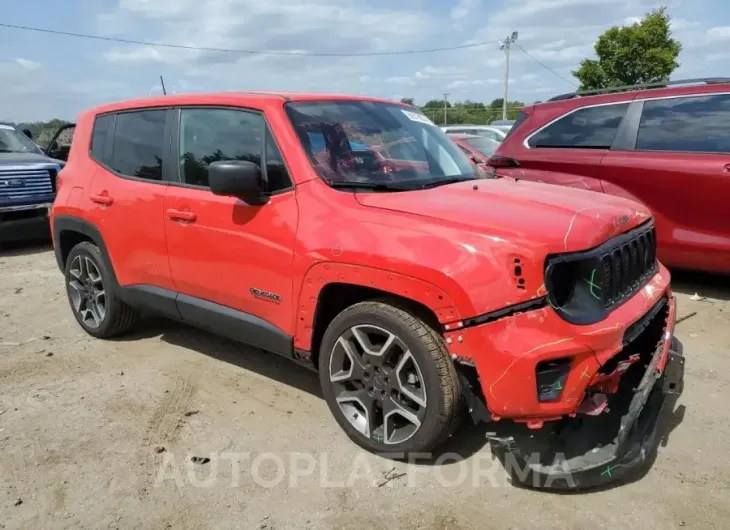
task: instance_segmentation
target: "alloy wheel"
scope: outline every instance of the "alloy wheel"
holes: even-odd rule
[[[425,384],[421,370],[414,356],[404,342],[392,332],[374,325],[357,325],[346,330],[336,341],[330,356],[329,375],[337,404],[349,423],[365,437],[386,444],[398,444],[410,439],[420,428],[426,413],[427,397]]]
[[[70,264],[68,284],[69,288],[69,295],[73,310],[77,313],[84,325],[91,329],[96,329],[101,325],[106,315],[106,296],[101,274],[97,266],[90,257],[83,255],[77,255]]]

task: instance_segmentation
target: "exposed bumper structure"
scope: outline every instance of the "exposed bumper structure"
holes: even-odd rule
[[[530,487],[565,489],[591,487],[621,479],[643,467],[655,447],[662,413],[683,390],[684,359],[680,344],[672,338],[677,308],[669,287],[669,275],[663,266],[659,271],[634,297],[612,312],[608,319],[596,325],[576,326],[564,322],[548,307],[510,316],[487,324],[448,333],[451,350],[461,365],[460,376],[466,400],[474,420],[515,420],[497,422],[488,438],[515,482]],[[553,386],[546,386],[541,366],[548,366],[553,373],[562,372]]]

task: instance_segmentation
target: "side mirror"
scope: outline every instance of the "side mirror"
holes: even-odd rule
[[[250,203],[262,203],[262,177],[260,168],[257,164],[247,161],[217,161],[209,164],[209,185],[212,192],[216,195],[238,197]]]
[[[30,130],[26,128],[25,130],[24,128],[22,132],[30,139],[33,140],[33,136],[31,131]]]

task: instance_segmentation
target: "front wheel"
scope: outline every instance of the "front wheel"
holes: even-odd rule
[[[351,439],[367,450],[378,453],[405,454],[415,452],[428,452],[446,439],[456,429],[461,411],[460,390],[457,375],[442,337],[420,319],[402,308],[384,302],[369,301],[353,305],[338,315],[329,326],[323,338],[319,359],[319,374],[323,393],[333,415]]]

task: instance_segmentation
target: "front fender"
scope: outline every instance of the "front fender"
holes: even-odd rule
[[[418,302],[434,312],[440,323],[445,324],[463,319],[452,298],[442,289],[426,281],[390,271],[359,265],[328,262],[314,264],[305,274],[298,299],[294,344],[297,349],[310,351],[311,347],[315,314],[320,293],[325,286],[334,283],[348,284],[376,289]]]

